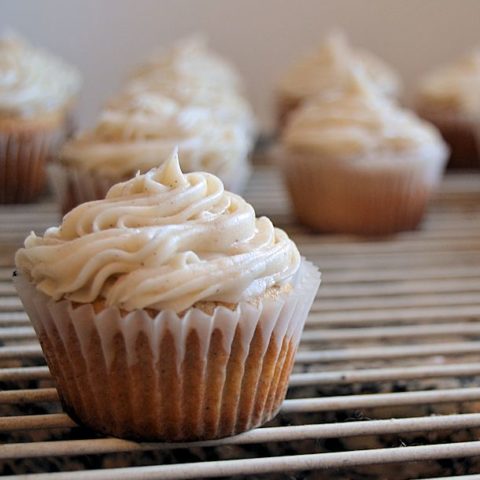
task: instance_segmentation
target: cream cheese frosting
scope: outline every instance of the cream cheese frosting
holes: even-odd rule
[[[401,108],[384,96],[380,95],[368,79],[363,70],[359,69],[350,75],[349,82],[344,89],[320,95],[308,102],[292,115],[283,135],[283,143],[288,148],[308,150],[328,156],[357,158],[387,152],[399,152],[432,147],[445,148],[438,131],[430,124],[418,118],[415,114]]]
[[[442,111],[479,115],[480,111],[480,49],[477,49],[459,60],[451,64],[440,68],[426,76],[420,81],[418,92],[419,101],[424,107]]]
[[[400,86],[400,82],[395,72],[380,59],[369,52],[359,49],[353,49],[349,44],[344,34],[340,32],[333,32],[326,39],[319,49],[301,60],[289,70],[281,81],[279,87],[280,93],[289,97],[299,99],[310,97],[325,91],[340,88],[348,81],[349,74],[360,66],[364,68],[367,76],[380,93],[390,96],[397,96]]]
[[[62,108],[78,93],[81,81],[78,71],[45,51],[35,48],[22,39],[14,35],[7,35],[0,39],[0,114],[28,117]]]
[[[198,84],[215,88],[235,90],[241,87],[240,77],[233,66],[218,55],[208,49],[205,39],[198,37],[192,37],[180,41],[168,50],[160,52],[154,55],[142,66],[135,71],[131,77],[131,82],[156,83],[181,83],[186,84],[189,80],[193,85]]]
[[[125,87],[124,91],[126,95],[137,95],[145,92],[149,92],[166,97],[184,107],[201,107],[209,110],[215,118],[222,122],[237,125],[245,130],[248,135],[254,135],[256,126],[255,116],[251,107],[244,97],[235,91],[231,91],[220,88],[216,89],[209,86],[204,85],[200,82],[185,80],[184,79],[174,82],[132,82]]]
[[[115,178],[130,176],[138,170],[144,172],[158,165],[158,159],[166,157],[175,146],[179,147],[183,170],[188,171],[206,170],[222,176],[233,169],[239,164],[245,162],[251,146],[250,140],[244,131],[238,126],[221,122],[207,109],[196,107],[183,107],[173,100],[155,92],[140,92],[119,97],[102,113],[95,128],[91,131],[83,133],[64,145],[59,158],[63,163],[94,171]]]
[[[249,134],[253,134],[255,129],[255,121],[252,109],[241,93],[241,83],[239,75],[232,66],[207,48],[205,41],[200,38],[191,38],[180,42],[172,48],[155,56],[142,67],[135,72],[125,86],[125,91],[136,93],[144,91],[151,91],[161,94],[170,98],[183,106],[198,106],[210,109],[220,121],[236,123],[244,127]]]
[[[18,269],[27,275],[39,290],[56,300],[64,298],[80,303],[88,303],[100,300],[128,311],[147,308],[180,312],[200,301],[214,301],[234,303],[260,295],[269,287],[286,283],[293,278],[300,265],[299,251],[284,231],[274,227],[267,217],[256,218],[253,207],[240,197],[224,190],[222,181],[208,173],[182,173],[176,152],[162,166],[111,188],[105,199],[82,204],[65,216],[61,226],[49,228],[41,238],[32,232],[25,241],[25,247],[17,252],[15,260]]]

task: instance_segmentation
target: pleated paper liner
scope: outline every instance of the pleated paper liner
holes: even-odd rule
[[[65,117],[65,112],[62,110],[27,119],[5,118],[0,118],[0,203],[7,204],[31,202],[43,192],[46,186],[46,165],[50,158],[55,152],[63,138],[63,132]]]
[[[411,156],[385,157],[378,156],[371,159],[342,159],[321,157],[305,152],[296,152],[277,149],[277,159],[281,165],[296,215],[301,222],[317,231],[369,235],[384,235],[416,228],[422,220],[431,194],[440,181],[444,168],[446,153],[443,149],[415,153]]]
[[[433,112],[426,110],[419,109],[418,114],[423,118],[435,125],[450,148],[450,156],[447,165],[447,169],[463,169],[467,170],[472,169],[476,170],[480,169],[480,118],[469,117],[465,115]]]
[[[291,290],[280,294],[275,298],[266,296],[258,303],[240,302],[235,310],[217,306],[210,315],[197,308],[190,308],[182,317],[171,311],[151,313],[141,310],[125,313],[113,307],[96,310],[92,304],[77,306],[66,300],[55,302],[39,291],[21,274],[15,277],[16,288],[36,331],[66,411],[81,423],[106,434],[140,440],[186,441],[211,439],[237,434],[260,425],[269,420],[278,412],[286,393],[289,378],[302,329],[320,282],[319,270],[304,259]]]
[[[128,177],[124,178],[120,177],[110,177],[98,174],[92,171],[71,166],[65,166],[58,162],[52,162],[48,168],[49,181],[60,204],[62,213],[65,214],[77,206],[86,202],[105,198],[108,191],[112,186],[119,182],[128,180]]]
[[[44,191],[46,184],[46,164],[50,154],[54,136],[51,132],[45,131],[30,133],[6,133],[0,132],[0,204],[9,204],[27,203],[33,200]]]

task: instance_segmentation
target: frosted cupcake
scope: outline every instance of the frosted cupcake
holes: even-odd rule
[[[127,92],[151,91],[159,93],[174,100],[183,106],[191,106],[208,108],[221,121],[228,123],[233,123],[244,129],[247,134],[253,138],[256,134],[256,123],[252,109],[242,94],[243,86],[239,75],[232,65],[207,48],[206,42],[198,38],[190,38],[178,43],[168,50],[160,52],[152,57],[133,73],[125,88]]]
[[[45,164],[49,155],[57,145],[63,134],[69,112],[80,85],[78,72],[44,51],[34,48],[16,36],[10,35],[0,39],[0,203],[20,203],[33,200],[45,187]]]
[[[51,168],[53,183],[61,201],[64,212],[83,202],[103,198],[112,185],[129,178],[138,171],[145,172],[158,165],[158,158],[166,158],[175,146],[179,147],[183,170],[188,172],[201,170],[217,174],[230,190],[242,191],[250,172],[247,158],[252,145],[245,133],[237,126],[220,122],[205,108],[183,107],[171,99],[155,93],[144,92],[138,94],[119,97],[109,108],[102,113],[94,129],[83,133],[65,144],[60,153],[59,160]]]
[[[349,44],[344,34],[340,32],[334,32],[328,36],[318,50],[305,57],[289,69],[281,80],[277,90],[277,123],[281,128],[285,123],[286,119],[290,113],[300,106],[302,102],[326,91],[343,87],[348,80],[350,75],[359,65],[364,69],[367,76],[379,93],[394,98],[399,95],[400,85],[399,78],[393,70],[380,59],[369,52],[359,49],[353,49]]]
[[[480,134],[480,50],[476,50],[470,54],[451,64],[440,68],[427,75],[420,81],[416,97],[416,107],[419,114],[436,125],[451,148],[451,156],[448,166],[455,168],[480,168],[480,147],[478,139]]]
[[[208,173],[182,174],[176,155],[159,167],[111,188],[105,199],[81,205],[65,216],[60,227],[49,228],[41,238],[32,233],[17,254],[15,284],[37,333],[66,411],[83,424],[109,435],[140,439],[178,441],[214,438],[236,434],[266,422],[276,414],[283,400],[303,324],[319,284],[319,271],[300,257],[297,248],[283,231],[275,228],[267,217],[256,218],[253,208],[240,197],[225,191],[220,179]]]
[[[441,178],[448,150],[436,129],[410,112],[400,108],[377,91],[360,69],[352,75],[348,86],[344,90],[321,96],[305,104],[293,114],[284,132],[280,157],[296,214],[303,223],[319,231],[364,234],[386,234],[415,228],[422,219],[428,199]]]

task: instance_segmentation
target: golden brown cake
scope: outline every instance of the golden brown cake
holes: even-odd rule
[[[297,248],[283,231],[275,228],[266,217],[256,218],[253,208],[240,197],[225,191],[219,178],[207,173],[182,174],[177,157],[173,156],[159,168],[112,187],[104,200],[83,204],[66,215],[60,227],[50,228],[42,238],[31,234],[16,255],[17,274],[15,284],[38,335],[65,409],[78,421],[105,434],[138,439],[177,441],[215,438],[236,434],[266,422],[276,414],[284,398],[302,328],[319,284],[319,270],[300,257]]]

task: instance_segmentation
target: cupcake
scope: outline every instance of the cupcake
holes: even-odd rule
[[[137,94],[125,94],[118,98],[101,114],[96,126],[92,131],[84,132],[64,145],[57,161],[51,168],[52,185],[56,188],[64,212],[83,202],[103,198],[111,186],[132,176],[138,171],[145,172],[158,165],[158,158],[166,158],[175,146],[179,147],[182,170],[189,172],[203,170],[218,175],[225,183],[227,188],[238,192],[242,190],[248,178],[250,170],[247,159],[251,146],[249,139],[240,127],[220,122],[208,109],[182,106],[173,100],[154,92],[141,92]]]
[[[451,64],[440,68],[427,75],[420,81],[416,96],[416,109],[421,116],[436,125],[451,148],[451,154],[448,167],[457,168],[480,168],[480,147],[478,139],[480,124],[480,50],[476,50],[470,54]]]
[[[126,92],[153,91],[171,98],[183,106],[191,106],[207,108],[221,121],[228,123],[234,123],[243,129],[254,140],[256,133],[256,124],[253,112],[250,106],[243,96],[243,86],[239,75],[233,66],[208,49],[205,41],[198,38],[190,38],[176,44],[171,49],[159,52],[148,60],[132,74],[125,87]]]
[[[65,133],[66,122],[75,97],[79,90],[80,82],[78,72],[44,51],[34,48],[16,36],[8,35],[0,39],[0,203],[19,203],[31,201],[44,190],[46,177],[45,164],[49,155]]]
[[[264,423],[275,415],[283,401],[301,331],[319,284],[319,272],[313,265],[301,258],[295,245],[283,231],[275,228],[267,217],[256,218],[253,208],[240,197],[224,190],[221,179],[207,173],[182,174],[175,154],[160,167],[112,187],[105,199],[80,205],[64,217],[61,226],[48,229],[42,237],[31,234],[16,255],[15,286],[35,328],[66,411],[79,422],[105,434],[143,440],[185,441],[211,439],[236,434]]]
[[[399,95],[400,85],[399,78],[393,70],[380,59],[369,52],[359,49],[353,49],[349,44],[344,34],[340,32],[334,32],[328,36],[316,51],[303,58],[289,69],[281,80],[277,90],[277,123],[280,128],[284,126],[287,118],[290,113],[300,106],[303,101],[329,90],[340,88],[347,82],[352,71],[359,65],[364,68],[365,73],[379,93],[394,98]]]
[[[300,221],[318,231],[361,234],[384,234],[413,229],[418,225],[424,213],[427,201],[441,178],[448,151],[438,132],[434,127],[380,95],[361,69],[351,75],[349,83],[344,89],[319,96],[306,103],[292,114],[282,137],[282,148],[279,153],[287,184],[295,211]]]

